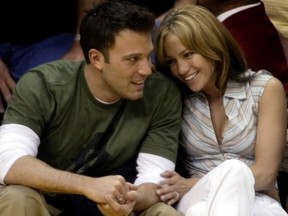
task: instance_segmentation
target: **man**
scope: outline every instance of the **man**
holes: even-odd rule
[[[66,215],[100,215],[96,208],[96,202],[104,215],[111,215],[113,211],[117,215],[128,215],[133,211],[142,212],[142,215],[182,215],[170,206],[162,203],[155,193],[161,172],[174,169],[178,146],[178,138],[181,120],[181,100],[179,92],[174,84],[158,72],[152,72],[150,57],[153,47],[150,33],[154,25],[154,15],[145,9],[127,2],[105,2],[90,10],[83,19],[80,27],[81,45],[86,62],[70,62],[61,60],[40,66],[29,71],[18,82],[4,117],[3,124],[0,129],[0,200],[0,215],[49,215],[45,201]],[[137,178],[134,185],[127,182],[134,179],[134,162],[137,162]]]

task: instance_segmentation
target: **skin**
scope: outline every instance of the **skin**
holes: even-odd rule
[[[143,184],[137,187],[125,181],[123,177],[118,175],[99,177],[95,178],[58,170],[31,156],[22,156],[12,165],[5,178],[6,185],[15,184],[24,185],[44,191],[83,195],[97,203],[105,215],[120,215],[116,212],[126,215],[130,213],[134,210],[142,210],[159,201],[156,191],[157,185],[149,183]],[[153,48],[152,40],[149,33],[140,33],[124,30],[115,37],[115,45],[109,51],[109,63],[105,62],[103,54],[95,49],[90,50],[89,55],[91,63],[85,66],[84,70],[85,76],[90,90],[94,96],[106,102],[115,101],[122,97],[131,100],[136,100],[142,97],[146,78],[152,73],[151,68],[150,54]],[[119,201],[123,195],[123,201]]]
[[[260,191],[266,193],[272,197],[277,198],[273,187],[276,179],[281,162],[285,146],[287,117],[285,93],[281,83],[277,78],[272,78],[268,83],[260,100],[259,106],[258,121],[255,156],[255,163],[250,167],[255,179],[255,191]],[[200,55],[192,52],[184,46],[182,42],[174,35],[170,33],[165,38],[164,43],[165,59],[173,75],[186,84],[192,91],[199,92],[203,92],[206,96],[209,106],[214,129],[219,145],[221,145],[223,131],[227,117],[225,113],[223,102],[223,97],[220,90],[215,85],[215,80],[213,74],[213,66],[212,62]],[[176,191],[180,194],[179,199],[200,179],[193,178],[187,179],[182,177],[174,171],[166,171],[161,175],[167,178],[161,182],[162,188],[157,190],[157,194],[161,196],[161,200],[168,202],[171,200],[172,192]]]
[[[15,82],[11,77],[9,70],[4,62],[0,59],[0,90],[3,97],[5,101],[3,101],[0,97],[0,113],[4,113],[5,109],[4,108],[4,104],[7,103],[7,104],[10,102],[11,98],[11,94],[12,90],[16,87],[16,83]]]
[[[152,65],[150,55],[153,49],[153,45],[149,34],[140,34],[125,30],[118,34],[116,41],[117,45],[111,48],[109,54],[109,63],[105,62],[103,54],[97,50],[94,49],[90,50],[91,64],[87,66],[87,70],[85,70],[85,75],[88,82],[88,85],[95,97],[107,102],[111,102],[123,98],[131,100],[136,100],[142,97],[146,79],[152,72]]]

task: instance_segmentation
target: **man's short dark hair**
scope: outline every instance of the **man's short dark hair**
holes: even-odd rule
[[[98,50],[104,54],[104,55],[108,55],[108,50],[114,45],[115,41],[115,37],[120,31],[125,30],[131,30],[131,31],[147,33],[152,32],[154,26],[155,18],[154,14],[147,9],[143,7],[139,6],[127,1],[105,1],[99,4],[98,4],[92,9],[88,11],[85,17],[84,17],[80,26],[80,37],[81,35],[80,43],[87,63],[90,63],[88,55],[89,50],[93,48]]]

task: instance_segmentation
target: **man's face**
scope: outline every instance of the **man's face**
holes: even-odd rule
[[[151,67],[152,67],[150,56],[153,49],[153,46],[150,34],[148,33],[141,33],[125,30],[119,33],[115,38],[115,45],[108,50],[109,62],[104,64],[102,74],[102,79],[107,91],[109,91],[105,93],[111,94],[108,96],[115,98],[125,98],[129,100],[135,100],[139,99],[143,96],[143,92],[146,78],[152,73]]]

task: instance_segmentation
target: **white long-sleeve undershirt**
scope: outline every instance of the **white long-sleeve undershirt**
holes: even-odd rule
[[[40,139],[36,133],[28,127],[18,124],[7,124],[0,127],[0,184],[5,185],[4,179],[8,172],[11,167],[16,160],[23,156],[29,155],[35,157],[37,156]],[[154,183],[158,183],[162,179],[160,174],[166,170],[174,170],[175,167],[175,163],[163,157],[147,153],[139,153],[137,160],[137,169],[138,173],[137,178],[135,182],[137,185],[148,182]]]

